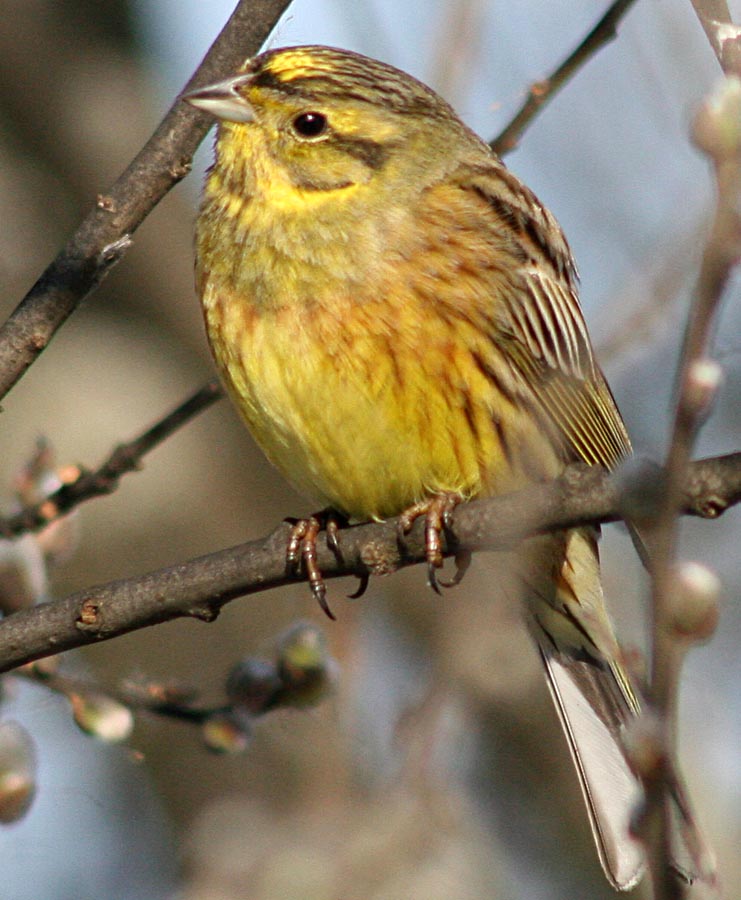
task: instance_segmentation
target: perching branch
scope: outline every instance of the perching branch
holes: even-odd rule
[[[184,401],[180,405],[133,440],[116,446],[104,463],[96,471],[79,470],[76,479],[66,482],[56,491],[37,504],[29,506],[6,518],[0,518],[0,537],[11,538],[26,532],[38,530],[67,514],[75,507],[87,500],[112,493],[117,487],[121,477],[140,468],[143,457],[176,431],[223,396],[223,391],[219,383],[215,380],[208,383]]]
[[[286,550],[289,527],[285,522],[267,537],[147,574],[82,590],[64,599],[17,612],[0,622],[0,672],[37,659],[183,616],[211,622],[228,601],[300,580],[286,573]],[[513,494],[463,504],[456,509],[454,530],[445,547],[446,556],[461,548],[475,551],[511,548],[525,536],[590,523],[619,520],[625,492],[617,479],[598,468],[576,465],[552,483],[535,485]],[[380,575],[426,560],[422,521],[400,543],[396,520],[351,527],[341,532],[341,562],[322,539],[318,545],[318,562],[325,577]],[[741,499],[741,453],[692,463],[684,488],[684,512],[713,519]]]
[[[489,143],[492,149],[502,157],[516,148],[523,134],[543,107],[547,104],[572,76],[604,46],[617,37],[617,26],[636,0],[614,0],[600,20],[576,48],[556,69],[550,76],[531,85],[526,100],[509,123],[496,138]]]
[[[86,296],[98,285],[131,244],[131,235],[167,192],[189,172],[193,153],[213,123],[213,119],[178,98],[147,143],[111,188],[97,198],[96,205],[0,330],[0,398],[5,395],[41,353],[58,329]],[[184,89],[189,90],[210,82],[231,72],[262,45],[290,0],[241,0],[225,27]]]

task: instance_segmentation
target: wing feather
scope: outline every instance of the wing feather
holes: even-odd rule
[[[497,297],[492,339],[506,356],[516,373],[525,400],[538,410],[550,426],[554,440],[562,446],[565,457],[611,468],[631,452],[630,441],[611,392],[595,360],[577,294],[578,277],[569,247],[557,222],[532,193],[504,168],[489,167],[474,174],[463,186],[488,204],[491,227],[513,258],[513,268],[520,275],[512,289]]]

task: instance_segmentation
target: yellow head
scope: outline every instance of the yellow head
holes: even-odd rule
[[[247,61],[236,76],[188,95],[186,100],[221,119],[217,147],[218,160],[233,171],[243,190],[259,192],[264,179],[274,197],[277,180],[300,191],[341,191],[375,181],[390,190],[409,183],[409,173],[413,171],[416,186],[421,173],[436,181],[468,149],[481,154],[482,142],[462,124],[449,105],[430,89],[405,73],[383,63],[353,53],[320,46],[304,46],[267,52]]]

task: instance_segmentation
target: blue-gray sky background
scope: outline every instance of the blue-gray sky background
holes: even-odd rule
[[[539,721],[550,713],[534,663],[492,591],[487,561],[481,559],[460,590],[430,598],[417,571],[375,583],[357,605],[343,602],[352,586],[332,584],[330,594],[340,621],[325,627],[343,668],[338,698],[312,714],[281,714],[261,724],[248,755],[235,759],[207,757],[188,728],[149,720],[141,723],[131,744],[146,757],[138,768],[126,747],[105,751],[76,733],[56,699],[30,689],[0,711],[23,721],[36,737],[42,775],[39,801],[25,822],[0,832],[4,868],[0,900],[264,898],[350,897],[340,875],[349,872],[362,900],[496,897],[529,900],[609,896],[591,854],[567,762],[559,769],[560,738]],[[675,361],[713,200],[712,174],[687,137],[692,113],[721,73],[688,1],[638,0],[614,42],[599,53],[538,118],[507,163],[557,215],[571,243],[581,272],[583,305],[594,341],[639,452],[659,458],[669,427]],[[116,177],[190,75],[234,5],[223,0],[134,0],[128,7],[133,44],[120,47],[55,20],[54,0],[0,1],[9,38],[0,42],[0,268],[6,288],[5,311],[12,309],[95,195]],[[212,138],[206,138],[196,169],[139,231],[131,255],[67,326],[4,404],[6,484],[41,431],[53,440],[61,461],[94,464],[208,378],[212,373],[192,285],[191,227]],[[518,3],[296,0],[269,44],[328,43],[376,56],[412,73],[440,91],[480,135],[491,138],[506,124],[532,82],[546,75],[596,22],[607,2],[522,0]],[[231,410],[223,404],[155,454],[113,497],[84,507],[77,557],[52,582],[59,595],[93,582],[133,574],[264,534],[282,517],[309,511],[260,457]],[[712,564],[723,578],[721,626],[715,639],[690,655],[683,682],[681,750],[700,813],[718,848],[730,900],[741,877],[737,849],[741,840],[741,657],[741,516],[737,508],[717,523],[685,523],[683,552]],[[209,628],[187,622],[153,629],[85,652],[83,664],[103,679],[143,673],[187,680],[216,694],[225,670],[243,653],[269,653],[273,634],[301,615],[323,624],[301,587],[234,604]],[[726,384],[697,449],[703,455],[737,450],[741,444],[741,277],[727,291],[716,342]],[[606,591],[623,637],[640,644],[645,583],[627,538],[615,527],[606,530],[604,561]],[[110,862],[95,879],[82,879],[81,842]],[[397,718],[421,697],[428,702],[400,737]],[[142,834],[152,835],[149,868],[140,861]],[[176,876],[171,839],[188,865]],[[402,760],[423,759],[411,778]]]

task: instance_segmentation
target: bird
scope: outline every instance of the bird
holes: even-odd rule
[[[323,511],[296,524],[288,556],[303,555],[315,593],[323,602],[323,585],[312,550],[317,533],[325,524],[333,542],[342,521],[425,518],[430,576],[441,564],[440,531],[450,522],[457,502],[505,493],[558,476],[573,461],[614,469],[632,453],[629,435],[594,354],[578,298],[578,275],[572,252],[555,217],[435,91],[397,68],[350,51],[309,45],[272,49],[248,59],[232,76],[190,92],[184,99],[218,119],[214,161],[206,177],[196,228],[196,281],[212,355],[228,392],[260,448],[290,483]],[[621,737],[641,706],[625,667],[602,594],[596,528],[580,527],[526,541],[521,556],[524,616],[536,644],[584,795],[600,861],[611,886],[626,891],[639,881],[644,868],[644,853],[629,828],[642,788],[626,759]]]

